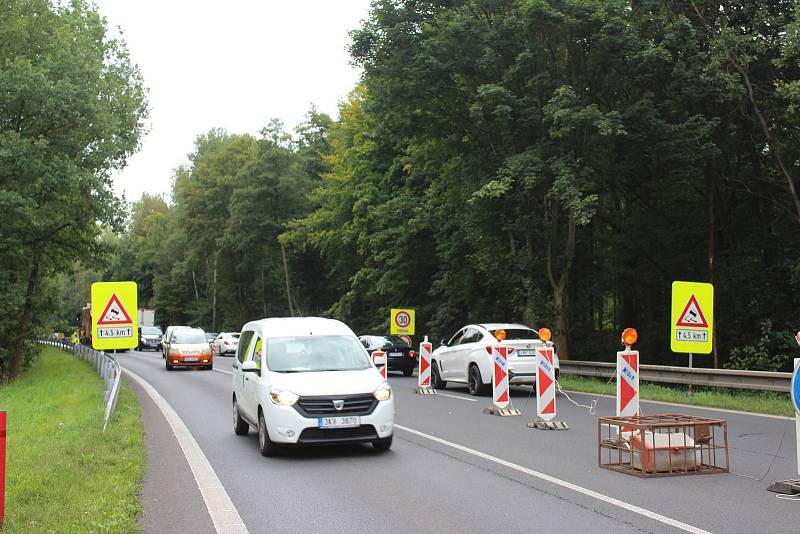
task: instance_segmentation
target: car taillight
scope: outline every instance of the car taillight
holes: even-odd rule
[[[410,358],[415,358],[417,354],[415,350],[410,350],[408,354]]]

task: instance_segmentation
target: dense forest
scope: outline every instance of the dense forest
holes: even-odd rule
[[[268,316],[321,314],[345,320],[358,333],[387,331],[389,307],[415,307],[418,333],[439,340],[468,322],[513,321],[554,328],[561,358],[611,359],[624,326],[638,328],[643,362],[685,365],[685,356],[669,353],[670,288],[673,280],[705,281],[715,284],[715,353],[698,364],[786,371],[797,349],[792,335],[800,326],[800,200],[796,187],[800,164],[800,5],[797,1],[609,0],[375,0],[369,17],[352,33],[351,60],[364,71],[361,81],[341,104],[335,120],[313,109],[293,131],[274,120],[256,136],[213,130],[198,137],[187,165],[174,170],[170,199],[147,194],[130,204],[124,231],[98,215],[91,268],[88,253],[47,281],[59,304],[33,314],[40,324],[73,318],[93,280],[129,279],[138,282],[140,304],[156,308],[158,324],[191,323],[213,331],[238,329],[245,321]],[[23,282],[31,272],[31,254],[15,270]],[[18,322],[23,304],[17,299],[5,312]],[[12,123],[0,102],[3,136]],[[4,220],[1,246],[8,247],[6,229],[20,222]],[[9,170],[0,166],[4,192]]]

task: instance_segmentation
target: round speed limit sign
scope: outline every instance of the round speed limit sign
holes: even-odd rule
[[[395,318],[395,321],[398,327],[405,328],[410,324],[411,320],[410,315],[406,312],[402,311],[398,313]]]

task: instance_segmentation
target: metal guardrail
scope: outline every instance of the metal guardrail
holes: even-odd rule
[[[789,392],[792,373],[719,369],[711,369],[650,365],[640,365],[639,374],[642,381],[678,384],[690,384],[696,386],[705,386],[783,392]],[[594,377],[608,379],[614,376],[616,371],[616,363],[598,362],[559,360],[560,372],[565,374]]]
[[[40,344],[56,347],[71,353],[84,361],[88,362],[104,380],[104,402],[105,410],[103,430],[104,432],[115,409],[119,393],[122,368],[116,359],[102,351],[97,351],[90,347],[80,344],[75,345],[57,340],[40,340]]]

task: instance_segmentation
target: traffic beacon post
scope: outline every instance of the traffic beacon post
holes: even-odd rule
[[[625,347],[623,351],[617,352],[616,379],[616,416],[630,416],[634,417],[639,415],[639,352],[631,349],[638,339],[638,332],[633,328],[626,328],[623,332],[621,338]]]
[[[788,480],[778,481],[768,487],[768,491],[789,495],[795,495],[800,494],[800,358],[794,358],[793,374],[790,387],[790,396],[793,407],[796,413],[795,419],[796,425],[797,478]],[[798,332],[795,339],[800,346],[800,332]]]
[[[433,395],[437,394],[437,390],[431,387],[431,364],[432,344],[428,341],[428,337],[425,336],[424,341],[420,343],[419,354],[418,387],[415,391],[416,394],[425,395]]]
[[[522,414],[511,405],[509,386],[507,355],[515,349],[501,345],[485,347],[492,358],[492,383],[493,405],[484,409],[485,414],[501,416],[517,416]],[[495,332],[495,337],[502,342],[505,338],[505,331],[501,329]]]
[[[385,352],[380,350],[376,350],[372,352],[372,357],[374,364],[375,364],[384,380],[386,380],[388,376],[388,367],[387,356]]]
[[[565,421],[553,421],[556,416],[556,382],[554,362],[555,358],[555,353],[552,341],[552,332],[547,328],[540,328],[538,332],[542,345],[536,348],[536,381],[535,385],[537,401],[537,418],[527,423],[527,427],[545,430],[565,430],[569,428]]]

